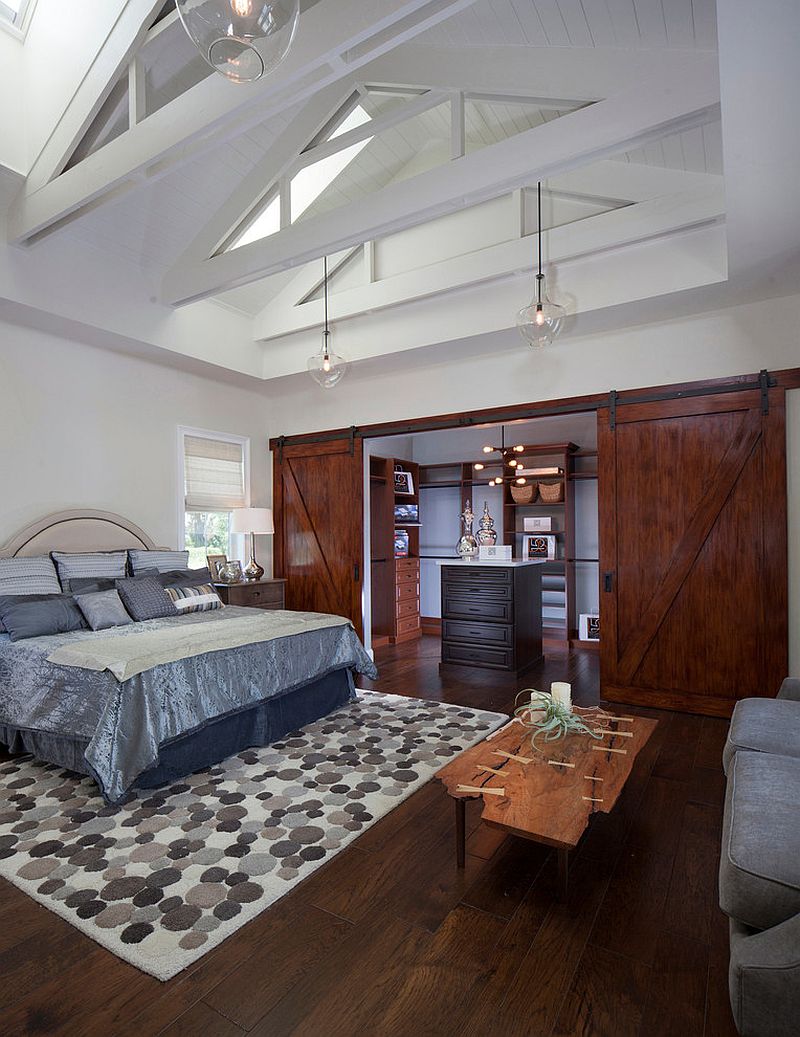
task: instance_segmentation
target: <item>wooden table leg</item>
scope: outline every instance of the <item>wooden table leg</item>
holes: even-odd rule
[[[455,798],[456,826],[456,845],[457,865],[460,869],[465,867],[465,801],[463,798]]]
[[[562,902],[566,901],[568,892],[569,874],[569,849],[558,849],[558,900]]]

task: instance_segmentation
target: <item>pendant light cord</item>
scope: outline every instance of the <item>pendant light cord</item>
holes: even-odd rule
[[[323,256],[324,270],[324,348],[326,356],[328,351],[328,339],[329,335],[328,318],[328,275],[327,256]]]
[[[538,204],[538,265],[537,288],[537,301],[541,306],[541,289],[543,276],[542,273],[542,226],[541,203],[541,182],[537,182]]]

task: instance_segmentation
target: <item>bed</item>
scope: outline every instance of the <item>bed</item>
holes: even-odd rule
[[[354,673],[378,676],[351,624],[341,617],[280,611],[272,612],[228,607],[222,610],[152,620],[108,631],[81,630],[13,642],[0,632],[0,741],[12,753],[29,752],[38,758],[95,778],[107,802],[119,803],[137,789],[159,787],[210,766],[247,747],[268,744],[342,706],[354,696]],[[53,551],[157,550],[144,531],[115,514],[85,511],[60,513],[27,527],[0,552],[0,557],[41,556]]]

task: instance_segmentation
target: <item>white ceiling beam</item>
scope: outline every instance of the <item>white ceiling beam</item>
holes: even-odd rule
[[[36,191],[60,174],[94,118],[146,37],[149,27],[163,4],[157,0],[131,0],[123,5],[119,15],[32,167],[26,185],[26,193]]]
[[[380,57],[364,71],[365,81],[379,85],[420,86],[449,91],[463,91],[476,98],[482,95],[506,95],[517,100],[534,99],[534,103],[569,108],[581,103],[606,98],[655,76],[675,82],[696,69],[717,70],[716,55],[707,52],[678,50],[627,50],[608,48],[525,47],[521,46],[467,48],[441,47],[409,43],[400,50]]]
[[[611,159],[607,159],[548,179],[547,188],[565,193],[637,202],[664,195],[680,192],[715,184],[722,187],[723,176],[715,174],[701,173]]]
[[[724,216],[724,193],[722,185],[711,185],[625,207],[547,230],[548,265],[600,254],[610,250],[665,238],[688,229],[717,222]],[[332,312],[337,322],[397,305],[506,277],[531,268],[531,240],[529,236],[500,243],[427,266],[404,272],[376,282],[336,292]],[[318,288],[307,266],[301,274],[253,318],[254,339],[268,340],[321,326],[324,318],[322,301],[299,302]]]
[[[173,304],[184,303],[241,285],[328,253],[417,224],[503,194],[531,182],[560,174],[671,132],[715,118],[718,113],[718,88],[716,76],[710,69],[696,69],[677,82],[659,80],[582,109],[404,181],[397,182],[341,208],[295,224],[279,233],[202,262],[172,267],[161,286],[164,300]]]
[[[63,221],[124,181],[160,176],[331,85],[475,2],[471,0],[376,0],[368,5],[359,0],[324,0],[303,14],[299,34],[284,62],[266,81],[250,84],[233,84],[220,75],[210,76],[50,182],[31,183],[15,202],[9,217],[9,233],[15,244],[27,241]]]

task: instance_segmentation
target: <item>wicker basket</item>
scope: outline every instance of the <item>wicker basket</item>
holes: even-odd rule
[[[517,504],[531,504],[535,498],[537,490],[537,483],[534,482],[522,485],[516,485],[512,484],[510,488],[513,501]]]
[[[564,486],[563,482],[549,483],[544,483],[540,482],[538,487],[542,503],[558,503],[564,500]]]

